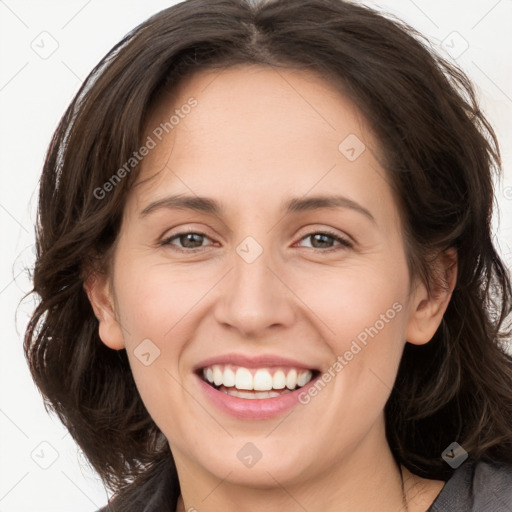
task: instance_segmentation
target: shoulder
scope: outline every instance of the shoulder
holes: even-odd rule
[[[479,462],[467,462],[457,469],[445,485],[428,511],[429,512],[492,512],[512,510],[512,464],[479,461]]]

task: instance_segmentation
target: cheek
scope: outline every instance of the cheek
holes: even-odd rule
[[[136,264],[136,259],[127,259],[130,263],[124,262],[115,276],[116,304],[119,320],[122,326],[126,350],[137,386],[144,401],[149,410],[152,397],[157,397],[159,388],[165,388],[165,394],[173,396],[175,384],[172,377],[178,374],[177,367],[181,353],[188,337],[185,329],[187,316],[197,299],[196,295],[188,284],[189,279],[175,274],[171,277],[163,266]]]
[[[405,324],[404,320],[408,289],[408,275],[405,266],[398,264],[388,265],[384,260],[375,264],[360,264],[348,266],[344,268],[320,268],[314,273],[305,271],[294,277],[290,274],[288,283],[294,281],[294,290],[312,313],[311,318],[316,318],[315,323],[324,325],[326,339],[330,339],[337,354],[349,347],[351,340],[358,339],[362,342],[379,335],[381,339],[386,338],[395,339],[395,335],[403,331]]]
[[[393,385],[403,349],[407,322],[408,290],[408,274],[405,262],[398,255],[393,262],[383,259],[372,264],[354,265],[335,269],[327,268],[310,277],[302,276],[302,285],[298,294],[313,313],[310,317],[321,330],[323,339],[329,346],[331,357],[328,375],[324,375],[332,384],[333,399],[339,401],[340,406],[336,415],[345,419],[345,407],[350,404],[349,409],[365,410],[370,414],[382,407]]]
[[[212,286],[210,282],[214,277],[204,278],[195,271],[185,268],[177,269],[165,264],[135,265],[135,261],[132,265],[126,265],[122,271],[117,276],[116,290],[119,301],[118,307],[122,321],[131,343],[136,343],[140,337],[146,337],[164,340],[175,333],[176,328],[185,317],[191,313],[198,302]]]
[[[200,316],[207,314],[205,307],[207,294],[219,279],[218,275],[210,269],[177,268],[167,263],[155,263],[134,258],[125,258],[123,265],[119,265],[114,284],[116,290],[117,306],[123,329],[127,353],[134,378],[142,399],[151,415],[158,424],[165,423],[169,408],[186,411],[190,404],[190,400],[181,384],[183,377],[183,369],[191,362],[185,360],[184,355],[197,330]]]

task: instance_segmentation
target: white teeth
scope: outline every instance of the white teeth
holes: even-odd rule
[[[247,391],[239,391],[235,389],[222,389],[223,392],[231,396],[248,399],[257,399],[274,398],[282,395],[281,393],[274,391],[251,392]],[[291,391],[287,389],[285,393],[289,393]]]
[[[213,377],[214,383],[216,386],[220,386],[223,382],[223,373],[221,369],[218,365],[214,365],[213,368]]]
[[[230,368],[226,368],[224,371],[223,376],[223,385],[227,387],[234,387],[236,382],[235,375],[235,374]]]
[[[310,370],[306,370],[299,373],[297,380],[298,387],[302,387],[310,381],[312,377],[312,373]]]
[[[257,370],[254,376],[253,389],[260,391],[267,391],[272,389],[273,385],[273,379],[269,372],[265,370]]]
[[[286,377],[283,371],[281,370],[277,370],[279,371],[276,371],[273,377],[273,383],[272,387],[275,389],[284,389],[286,386]]]
[[[288,372],[286,379],[286,387],[291,390],[295,389],[297,385],[297,372],[294,368]]]
[[[210,367],[203,369],[203,376],[206,381],[218,387],[233,388],[240,391],[250,391],[251,398],[256,394],[255,392],[273,392],[270,390],[292,390],[305,385],[312,379],[312,372],[309,370],[299,370],[293,369],[287,370],[277,369],[272,376],[272,371],[266,368],[257,369],[256,371],[241,367],[234,368],[232,365],[213,365]],[[265,393],[257,393],[261,397]]]
[[[253,378],[251,372],[247,369],[241,367],[237,369],[235,379],[235,387],[240,390],[253,390]]]

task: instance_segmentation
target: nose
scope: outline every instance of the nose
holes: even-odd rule
[[[249,338],[256,338],[265,336],[270,328],[274,330],[292,325],[295,319],[295,311],[293,305],[293,295],[284,280],[280,275],[278,264],[270,257],[270,251],[265,250],[253,261],[246,259],[235,252],[233,259],[233,268],[223,281],[219,290],[220,296],[216,303],[215,312],[216,321],[224,326],[238,331],[239,335]]]

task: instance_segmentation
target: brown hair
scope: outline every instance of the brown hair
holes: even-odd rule
[[[402,215],[410,271],[429,285],[436,279],[427,255],[453,247],[458,251],[458,279],[442,324],[431,341],[423,347],[406,344],[396,382],[385,409],[388,441],[396,458],[415,474],[430,478],[448,478],[451,468],[441,459],[442,450],[455,440],[476,460],[512,461],[512,361],[503,348],[505,322],[511,310],[511,283],[490,236],[494,173],[499,171],[500,157],[495,133],[478,107],[470,80],[456,67],[438,56],[421,36],[405,24],[360,5],[340,0],[273,0],[256,3],[249,0],[188,0],[155,14],[120,41],[91,72],[64,115],[54,135],[46,157],[40,186],[34,290],[41,298],[27,329],[24,347],[32,375],[48,407],[56,412],[107,486],[116,491],[138,488],[143,480],[173,458],[163,436],[145,408],[133,380],[126,352],[108,349],[98,337],[98,324],[83,288],[85,268],[108,269],[107,253],[116,239],[126,196],[137,174],[137,166],[101,199],[97,192],[142,144],[144,121],[159,94],[176,86],[185,75],[207,68],[222,68],[246,62],[313,70],[336,84],[358,106],[377,136],[383,151],[388,178],[397,195]],[[180,488],[174,473],[174,489]]]

